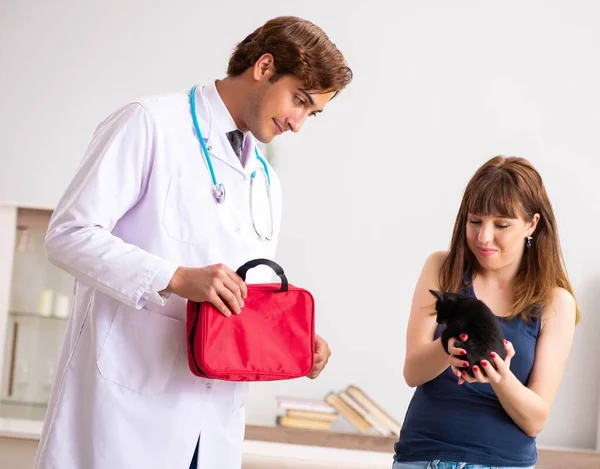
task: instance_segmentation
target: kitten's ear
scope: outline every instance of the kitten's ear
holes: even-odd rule
[[[442,299],[443,301],[444,297],[443,293],[439,291],[433,290],[429,289],[431,290],[429,290],[432,295],[436,297],[436,299],[441,301]]]

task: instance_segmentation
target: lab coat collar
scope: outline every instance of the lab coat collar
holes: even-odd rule
[[[237,127],[234,120],[218,92],[216,86],[216,80],[203,88],[203,94],[210,109],[209,110],[212,115],[212,121],[213,129],[226,134],[227,133],[237,129]]]
[[[208,144],[211,157],[216,158],[242,173],[249,175],[256,169],[257,161],[254,149],[256,145],[255,139],[249,131],[245,131],[243,143],[244,165],[239,160],[233,150],[226,134],[237,129],[235,122],[218,92],[215,81],[196,90],[197,96],[196,102],[198,118],[202,125],[205,142]]]

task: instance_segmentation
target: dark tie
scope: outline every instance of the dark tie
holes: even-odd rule
[[[235,153],[239,159],[241,159],[243,139],[243,133],[237,129],[226,134],[229,141]]]

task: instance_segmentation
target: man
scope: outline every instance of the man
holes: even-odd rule
[[[35,464],[38,469],[189,469],[235,469],[240,468],[247,384],[197,378],[189,370],[186,357],[185,300],[210,301],[226,316],[240,313],[246,293],[246,285],[233,270],[252,258],[273,258],[280,227],[281,187],[272,167],[261,161],[254,139],[266,143],[285,131],[299,132],[306,118],[321,112],[330,100],[351,82],[352,74],[342,55],[319,27],[296,17],[281,17],[268,21],[238,45],[231,57],[226,78],[185,92],[141,99],[121,107],[99,125],[80,167],[55,210],[45,239],[48,259],[76,277],[73,306]],[[326,342],[317,336],[312,379],[318,376],[331,354]],[[252,269],[256,281],[270,281],[270,272]],[[271,198],[264,196],[270,181]]]

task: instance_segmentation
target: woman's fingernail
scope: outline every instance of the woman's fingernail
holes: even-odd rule
[[[488,362],[484,360],[484,361],[481,362],[481,363],[484,367],[488,365]]]
[[[469,363],[467,362],[463,362],[463,366],[465,367],[469,367]]]
[[[464,350],[460,350],[460,355],[465,355],[468,353]]]
[[[461,334],[460,337],[462,341],[466,341],[467,339],[467,335],[465,334]]]
[[[476,365],[474,366],[473,367],[473,371],[476,372],[479,370],[478,366]]]
[[[507,344],[508,344],[508,340],[506,339],[504,339],[504,343]]]
[[[495,352],[491,352],[490,355],[492,358],[496,358],[496,354]]]

